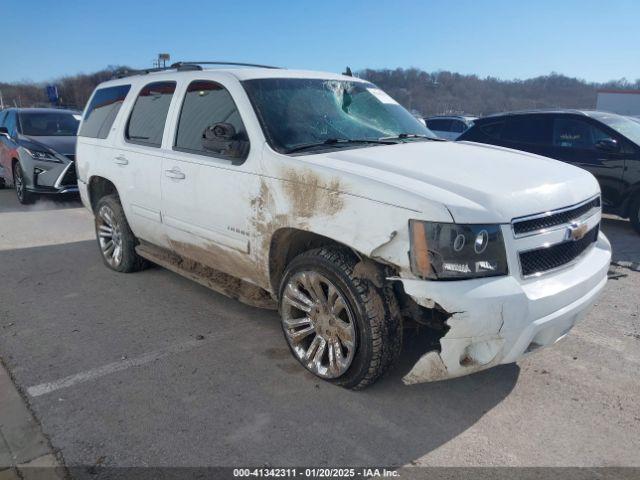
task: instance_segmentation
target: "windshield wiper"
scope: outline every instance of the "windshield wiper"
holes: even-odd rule
[[[324,147],[329,146],[337,146],[353,144],[378,144],[389,145],[398,143],[391,138],[385,139],[386,138],[374,139],[347,139],[331,138],[320,142],[316,142],[298,145],[285,150],[286,154],[302,151],[307,149]]]
[[[422,139],[432,141],[446,141],[446,139],[439,138],[437,137],[433,137],[421,134],[401,133],[396,136],[386,137],[381,137],[380,140],[394,140],[398,139],[400,140],[417,138],[418,139]]]

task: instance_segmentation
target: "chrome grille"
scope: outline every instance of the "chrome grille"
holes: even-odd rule
[[[586,233],[584,237],[576,241],[571,240],[550,246],[523,252],[519,255],[522,274],[524,277],[528,277],[548,272],[559,268],[572,262],[588,249],[589,247],[597,241],[599,230],[599,225]]]
[[[517,237],[526,235],[530,235],[552,228],[570,223],[575,220],[586,215],[594,209],[599,209],[601,205],[600,196],[580,204],[565,208],[539,214],[529,216],[518,219],[514,219],[512,223],[514,233]]]

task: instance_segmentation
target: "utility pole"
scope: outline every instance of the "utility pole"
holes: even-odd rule
[[[0,90],[0,110],[3,110],[4,108],[4,103],[2,93]]]

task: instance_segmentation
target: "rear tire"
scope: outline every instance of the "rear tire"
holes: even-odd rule
[[[103,261],[107,267],[117,272],[128,273],[142,270],[146,265],[146,261],[136,253],[135,248],[138,242],[129,226],[117,195],[108,195],[99,199],[96,206],[95,225],[97,239]]]
[[[346,388],[361,389],[373,383],[385,374],[399,356],[402,345],[402,322],[393,296],[383,288],[378,288],[371,281],[354,276],[354,268],[359,260],[348,249],[326,247],[309,251],[299,255],[287,266],[279,290],[279,308],[285,338],[295,358],[306,368],[318,377]]]
[[[640,193],[631,201],[629,213],[631,225],[635,229],[637,233],[640,233]]]
[[[19,162],[15,162],[13,170],[13,176],[14,186],[16,193],[17,198],[20,204],[26,205],[31,204],[35,201],[35,195],[27,191],[26,188],[23,170]]]

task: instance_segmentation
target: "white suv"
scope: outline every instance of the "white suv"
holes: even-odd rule
[[[433,342],[425,342],[423,355],[404,379],[406,384],[455,377],[516,360],[563,337],[594,302],[606,283],[611,246],[599,229],[601,214],[599,186],[591,173],[548,158],[491,146],[440,141],[419,121],[375,85],[361,79],[327,73],[266,68],[203,69],[200,65],[183,63],[165,71],[145,72],[99,84],[84,112],[77,145],[79,187],[84,204],[94,213],[99,246],[107,266],[122,273],[142,269],[147,259],[249,304],[278,309],[287,343],[298,361],[315,375],[345,387],[361,388],[377,380],[400,354],[403,332],[419,325],[433,334]]]

